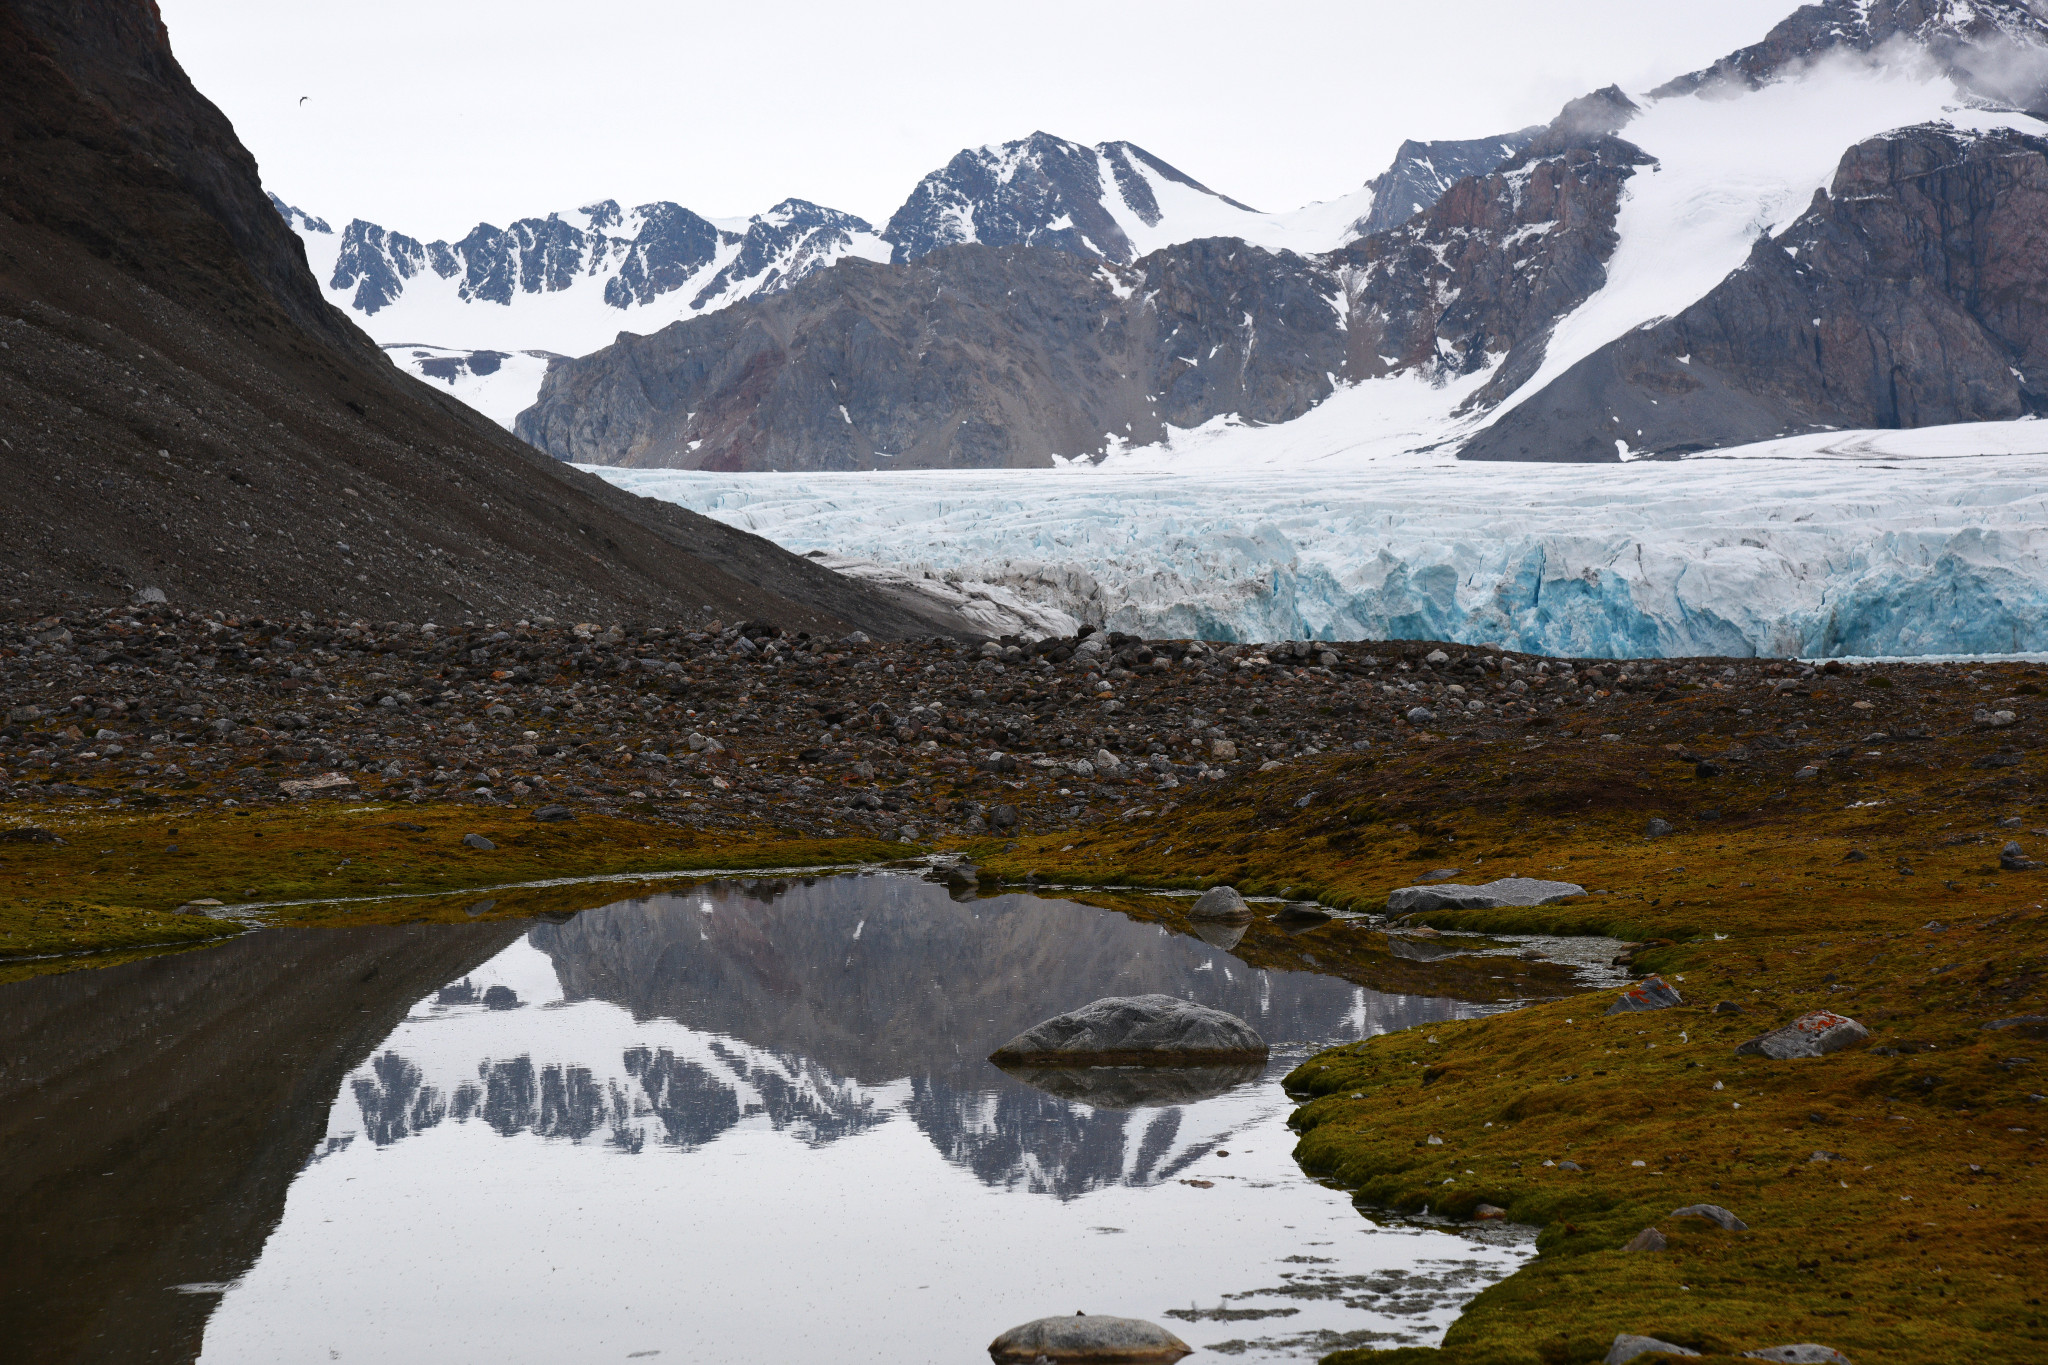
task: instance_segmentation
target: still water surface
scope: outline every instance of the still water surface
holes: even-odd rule
[[[1279,1077],[1314,1047],[1477,1011],[1446,999],[1384,994],[1315,972],[1254,969],[1214,944],[1095,907],[1023,896],[960,900],[911,876],[873,875],[799,881],[711,883],[508,931],[450,979],[392,1010],[393,1025],[312,1093],[274,1224],[224,1276],[156,1288],[205,1311],[184,1354],[207,1362],[588,1360],[966,1362],[984,1359],[987,1340],[1020,1320],[1078,1310],[1159,1320],[1203,1351],[1241,1361],[1306,1361],[1341,1345],[1434,1343],[1462,1303],[1529,1255],[1525,1241],[1374,1224],[1295,1167]],[[1035,1021],[1099,997],[1159,991],[1242,1015],[1276,1046],[1267,1067],[1206,1076],[1181,1092],[1148,1095],[1129,1071],[1027,1083],[986,1063],[985,1054]]]

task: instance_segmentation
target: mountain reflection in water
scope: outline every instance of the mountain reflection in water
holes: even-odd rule
[[[910,876],[714,883],[541,924],[411,997],[418,1002],[326,1095],[326,1120],[255,1263],[224,1284],[204,1334],[205,1365],[394,1359],[505,1364],[573,1359],[965,1361],[1014,1322],[1076,1309],[1169,1321],[1191,1343],[1253,1365],[1307,1362],[1340,1347],[1432,1343],[1465,1301],[1529,1254],[1511,1235],[1481,1242],[1424,1228],[1378,1227],[1295,1167],[1280,1074],[1313,1045],[1484,1009],[1441,998],[1387,996],[1311,972],[1255,969],[1210,942],[1114,911],[1030,896],[961,900]],[[1101,996],[1159,992],[1241,1014],[1274,1044],[1267,1065],[1156,1074],[1127,1068],[1007,1075],[985,1057],[1034,1022]]]
[[[414,1018],[439,1024],[393,1040],[349,1081],[364,1137],[384,1146],[450,1121],[626,1150],[694,1149],[749,1121],[819,1147],[905,1114],[945,1158],[991,1186],[1028,1188],[1067,1198],[1110,1184],[1169,1180],[1228,1133],[1183,1121],[1181,1107],[1288,1068],[1304,1048],[1449,1016],[1459,1007],[1438,999],[1381,995],[1327,976],[1251,969],[1211,944],[1089,906],[1017,896],[957,902],[933,884],[900,875],[719,884],[586,912],[563,924],[539,924],[495,963],[439,992]],[[1277,1049],[1268,1067],[1143,1077],[1124,1070],[1010,1077],[984,1060],[989,1051],[1041,1019],[1103,996],[1157,993],[1190,999],[1246,1017]],[[625,1010],[645,1039],[601,1053],[578,1051],[587,1030],[554,1026],[591,1001]]]

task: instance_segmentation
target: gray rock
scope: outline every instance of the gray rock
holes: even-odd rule
[[[1045,1317],[1005,1331],[990,1344],[989,1353],[995,1365],[1028,1365],[1041,1361],[1062,1365],[1068,1362],[1115,1362],[1119,1365],[1171,1365],[1193,1350],[1172,1333],[1140,1319],[1078,1314],[1070,1317]]]
[[[1193,904],[1188,911],[1189,918],[1195,920],[1251,920],[1252,912],[1237,890],[1226,884],[1207,889]]]
[[[495,851],[496,845],[482,834],[470,833],[464,836],[462,841],[464,845],[472,849],[483,851]]]
[[[1427,884],[1448,881],[1458,875],[1461,869],[1457,868],[1440,868],[1431,870],[1423,874],[1417,881],[1421,884]]]
[[[1526,878],[1505,878],[1479,886],[1452,884],[1429,887],[1417,886],[1398,889],[1389,894],[1386,908],[1389,913],[1406,914],[1445,909],[1471,909],[1542,905],[1585,894],[1584,888],[1575,884]]]
[[[1648,838],[1659,838],[1667,836],[1674,832],[1674,827],[1668,822],[1660,818],[1653,818],[1648,822],[1645,832]]]
[[[1290,902],[1285,904],[1275,917],[1277,922],[1283,927],[1313,927],[1327,922],[1333,917],[1331,912],[1314,902]]]
[[[1045,1066],[1214,1064],[1263,1061],[1269,1053],[1266,1042],[1250,1025],[1232,1015],[1171,996],[1153,995],[1105,998],[1033,1026],[992,1053],[988,1059],[1000,1065],[1041,1065]]]
[[[1776,1060],[1819,1057],[1867,1040],[1870,1032],[1857,1021],[1830,1011],[1822,1010],[1808,1013],[1773,1031],[1745,1042],[1736,1048],[1736,1055],[1760,1055]]]
[[[1435,721],[1436,717],[1435,713],[1427,707],[1418,706],[1410,709],[1406,714],[1406,718],[1410,723],[1419,725]]]
[[[1661,1252],[1668,1249],[1668,1240],[1656,1227],[1646,1227],[1625,1245],[1623,1250],[1634,1252]]]
[[[1673,1211],[1671,1217],[1698,1217],[1714,1222],[1727,1231],[1745,1231],[1749,1226],[1730,1211],[1720,1206],[1702,1203],[1684,1206]]]
[[[1002,830],[1013,829],[1019,821],[1015,807],[1007,804],[995,806],[989,813],[990,822],[996,828]]]
[[[1800,1343],[1765,1348],[1744,1352],[1742,1357],[1780,1363],[1780,1365],[1853,1365],[1849,1358],[1833,1348],[1815,1343]]]
[[[1621,994],[1605,1013],[1609,1015],[1622,1013],[1652,1011],[1671,1007],[1684,1003],[1680,994],[1660,976],[1653,974]]]
[[[2018,841],[2008,841],[2000,850],[2000,863],[2004,870],[2037,870],[2042,866],[2039,862],[2028,858]]]
[[[575,814],[571,808],[560,805],[549,805],[535,809],[532,819],[542,822],[560,822],[574,820]]]
[[[1608,1352],[1602,1359],[1602,1365],[1621,1365],[1640,1356],[1659,1353],[1689,1357],[1699,1356],[1699,1352],[1651,1337],[1622,1332],[1615,1338]]]

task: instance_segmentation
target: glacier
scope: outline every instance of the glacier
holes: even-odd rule
[[[1308,461],[1299,424],[1206,433],[1196,470],[1110,462],[1057,469],[796,475],[588,467],[621,488],[693,509],[854,574],[924,589],[998,632],[1043,635],[1087,624],[1149,636],[1227,641],[1438,639],[1558,656],[1616,658],[1706,656],[1839,657],[2007,654],[2048,650],[2048,423],[2028,420],[1949,427],[1809,434],[1689,458],[1593,467],[1465,464],[1439,453]]]

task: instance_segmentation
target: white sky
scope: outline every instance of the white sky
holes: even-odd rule
[[[622,0],[590,8],[533,0],[354,0],[342,6],[271,0],[160,0],[176,53],[199,87],[226,111],[276,193],[339,226],[356,215],[426,240],[600,199],[676,201],[710,217],[747,216],[791,195],[857,213],[881,226],[919,178],[963,148],[1044,130],[1082,142],[1130,139],[1213,188],[1264,210],[1281,210],[1347,192],[1380,171],[1403,138],[1475,137],[1549,119],[1566,99],[1611,82],[1637,91],[1756,40],[1798,0],[1731,0],[1682,6],[1654,0],[1262,0],[1044,0],[1024,7],[931,0],[709,6]]]

